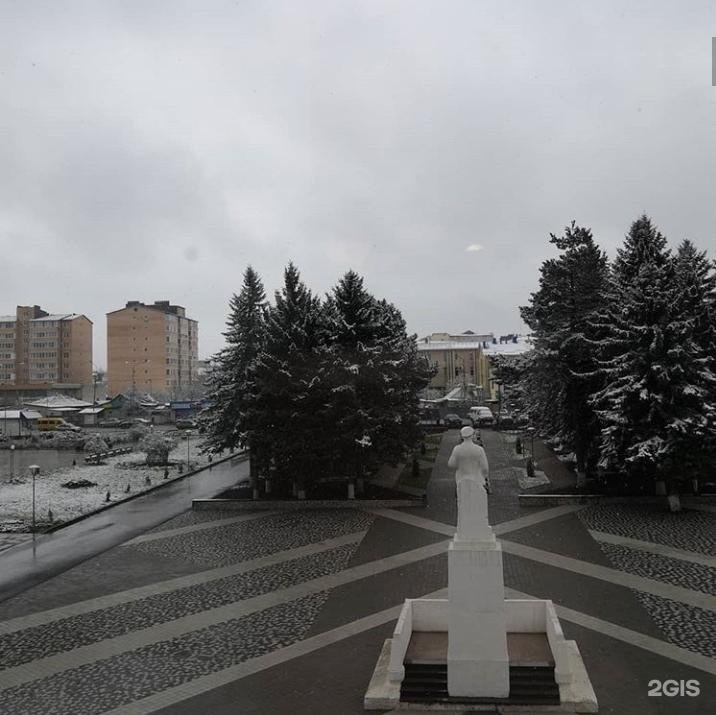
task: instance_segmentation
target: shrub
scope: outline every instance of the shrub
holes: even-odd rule
[[[152,466],[161,466],[167,464],[169,452],[177,445],[174,440],[168,433],[159,433],[149,430],[139,444],[139,449],[147,454],[146,464]]]
[[[91,454],[96,454],[106,452],[109,448],[107,443],[100,434],[93,434],[84,442],[84,451]]]

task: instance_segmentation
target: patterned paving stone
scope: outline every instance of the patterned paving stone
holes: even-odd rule
[[[0,670],[33,660],[40,654],[44,657],[140,629],[280,589],[342,570],[356,549],[356,543],[276,565],[186,588],[142,599],[114,607],[63,619],[56,622],[11,633],[0,636]]]
[[[658,543],[677,548],[716,556],[716,541],[713,536],[716,530],[716,517],[713,513],[688,510],[677,513],[668,512],[658,505],[621,504],[600,504],[591,506],[579,512],[580,518],[588,529],[621,535],[630,538]]]
[[[302,639],[328,594],[322,592],[166,641],[161,642],[2,692],[3,712],[27,715],[71,715],[100,713],[168,688],[186,683],[197,677],[219,670],[288,645]]]
[[[191,532],[160,540],[135,544],[131,548],[147,554],[160,554],[199,564],[205,568],[209,568],[227,565],[358,531],[366,530],[372,522],[374,516],[360,510],[346,509],[342,510],[315,510],[287,513],[252,521],[227,525],[217,530]]]
[[[716,641],[713,636],[716,631],[716,613],[649,594],[637,592],[638,597],[655,622],[671,643],[713,658],[716,657]]]
[[[112,549],[86,561],[0,604],[0,620],[5,620],[136,587],[193,573],[204,570],[201,564],[159,553],[143,553],[131,546]]]
[[[703,565],[650,553],[619,545],[601,543],[600,546],[614,567],[626,572],[669,583],[686,588],[716,595],[716,569]]]
[[[189,510],[178,516],[173,518],[144,533],[157,533],[163,531],[215,521],[239,516],[241,512],[230,510]]]

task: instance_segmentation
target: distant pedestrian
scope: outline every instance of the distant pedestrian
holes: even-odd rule
[[[210,471],[212,468],[213,456],[211,455],[208,456],[209,467]]]

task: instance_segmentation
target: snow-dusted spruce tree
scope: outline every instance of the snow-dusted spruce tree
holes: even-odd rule
[[[614,263],[610,305],[597,322],[597,328],[605,333],[599,342],[605,386],[593,397],[602,428],[600,465],[611,473],[626,473],[641,479],[645,486],[657,479],[667,481],[672,492],[678,489],[678,483],[688,477],[694,451],[702,450],[713,436],[713,407],[705,399],[713,376],[693,335],[702,301],[688,302],[683,295],[684,270],[680,273],[662,235],[645,214],[634,222]]]
[[[230,299],[227,329],[223,334],[227,344],[212,360],[213,365],[209,377],[209,399],[212,404],[205,422],[207,434],[205,446],[214,453],[249,446],[251,455],[250,469],[254,498],[257,498],[257,467],[260,449],[258,444],[248,445],[247,438],[246,414],[251,386],[250,369],[262,348],[264,339],[264,313],[266,304],[264,289],[260,278],[252,267],[248,266],[244,273],[241,291]]]
[[[531,295],[530,304],[520,309],[522,318],[532,329],[535,342],[533,361],[528,382],[532,418],[539,428],[558,440],[575,453],[578,473],[582,475],[596,466],[597,444],[599,433],[597,420],[589,401],[591,394],[598,385],[599,376],[594,371],[593,348],[588,341],[590,320],[605,304],[609,268],[606,255],[595,243],[590,229],[578,226],[573,221],[559,238],[552,233],[550,241],[561,252],[558,257],[545,261],[540,270],[539,290]]]
[[[331,356],[329,375],[332,397],[327,417],[328,428],[333,432],[334,456],[337,464],[349,465],[349,477],[359,475],[366,464],[400,460],[407,449],[414,447],[420,436],[418,428],[418,391],[426,386],[431,376],[426,362],[419,359],[414,337],[407,336],[404,320],[396,308],[384,301],[378,301],[364,289],[363,280],[355,271],[348,271],[327,298],[325,309],[330,336]]]
[[[673,328],[679,340],[676,350],[683,357],[686,386],[673,397],[683,411],[691,413],[690,420],[682,425],[677,422],[672,426],[670,438],[679,445],[684,455],[681,465],[685,473],[682,479],[692,476],[697,478],[716,462],[716,273],[714,263],[689,240],[684,240],[679,246],[674,258],[676,294],[674,304],[675,319]]]
[[[284,288],[275,294],[275,304],[267,309],[265,316],[265,346],[250,370],[250,404],[247,413],[248,440],[250,444],[259,443],[262,453],[262,465],[265,472],[270,463],[279,482],[293,483],[300,497],[305,495],[305,489],[312,479],[324,471],[329,449],[326,436],[327,386],[324,378],[329,358],[324,315],[320,301],[305,286],[296,267],[290,262],[284,273]]]
[[[326,376],[331,393],[327,404],[326,421],[332,440],[331,471],[342,469],[350,479],[359,476],[361,451],[374,448],[378,437],[377,406],[372,394],[383,389],[378,367],[381,361],[378,331],[378,308],[376,299],[364,289],[362,278],[352,270],[345,274],[327,297],[324,307],[330,347],[330,359]]]
[[[383,385],[382,391],[375,390],[375,398],[379,407],[379,438],[372,456],[378,463],[397,461],[421,439],[422,432],[419,426],[419,394],[429,383],[436,372],[427,359],[419,354],[417,347],[417,335],[408,335],[405,321],[398,309],[386,300],[379,300],[378,305],[379,336],[381,347],[381,358],[380,367]]]

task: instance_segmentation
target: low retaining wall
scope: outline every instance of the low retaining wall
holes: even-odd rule
[[[258,500],[222,499],[195,499],[192,503],[193,510],[200,511],[210,510],[243,511],[284,510],[298,510],[332,508],[374,509],[408,507],[424,507],[426,502],[422,499],[393,499],[313,500]]]
[[[567,504],[581,504],[610,503],[614,504],[633,503],[664,504],[667,496],[611,496],[599,494],[518,494],[518,502],[521,507],[533,507],[556,506]],[[682,506],[687,508],[691,504],[712,504],[716,502],[716,495],[710,494],[702,495],[681,495]]]

